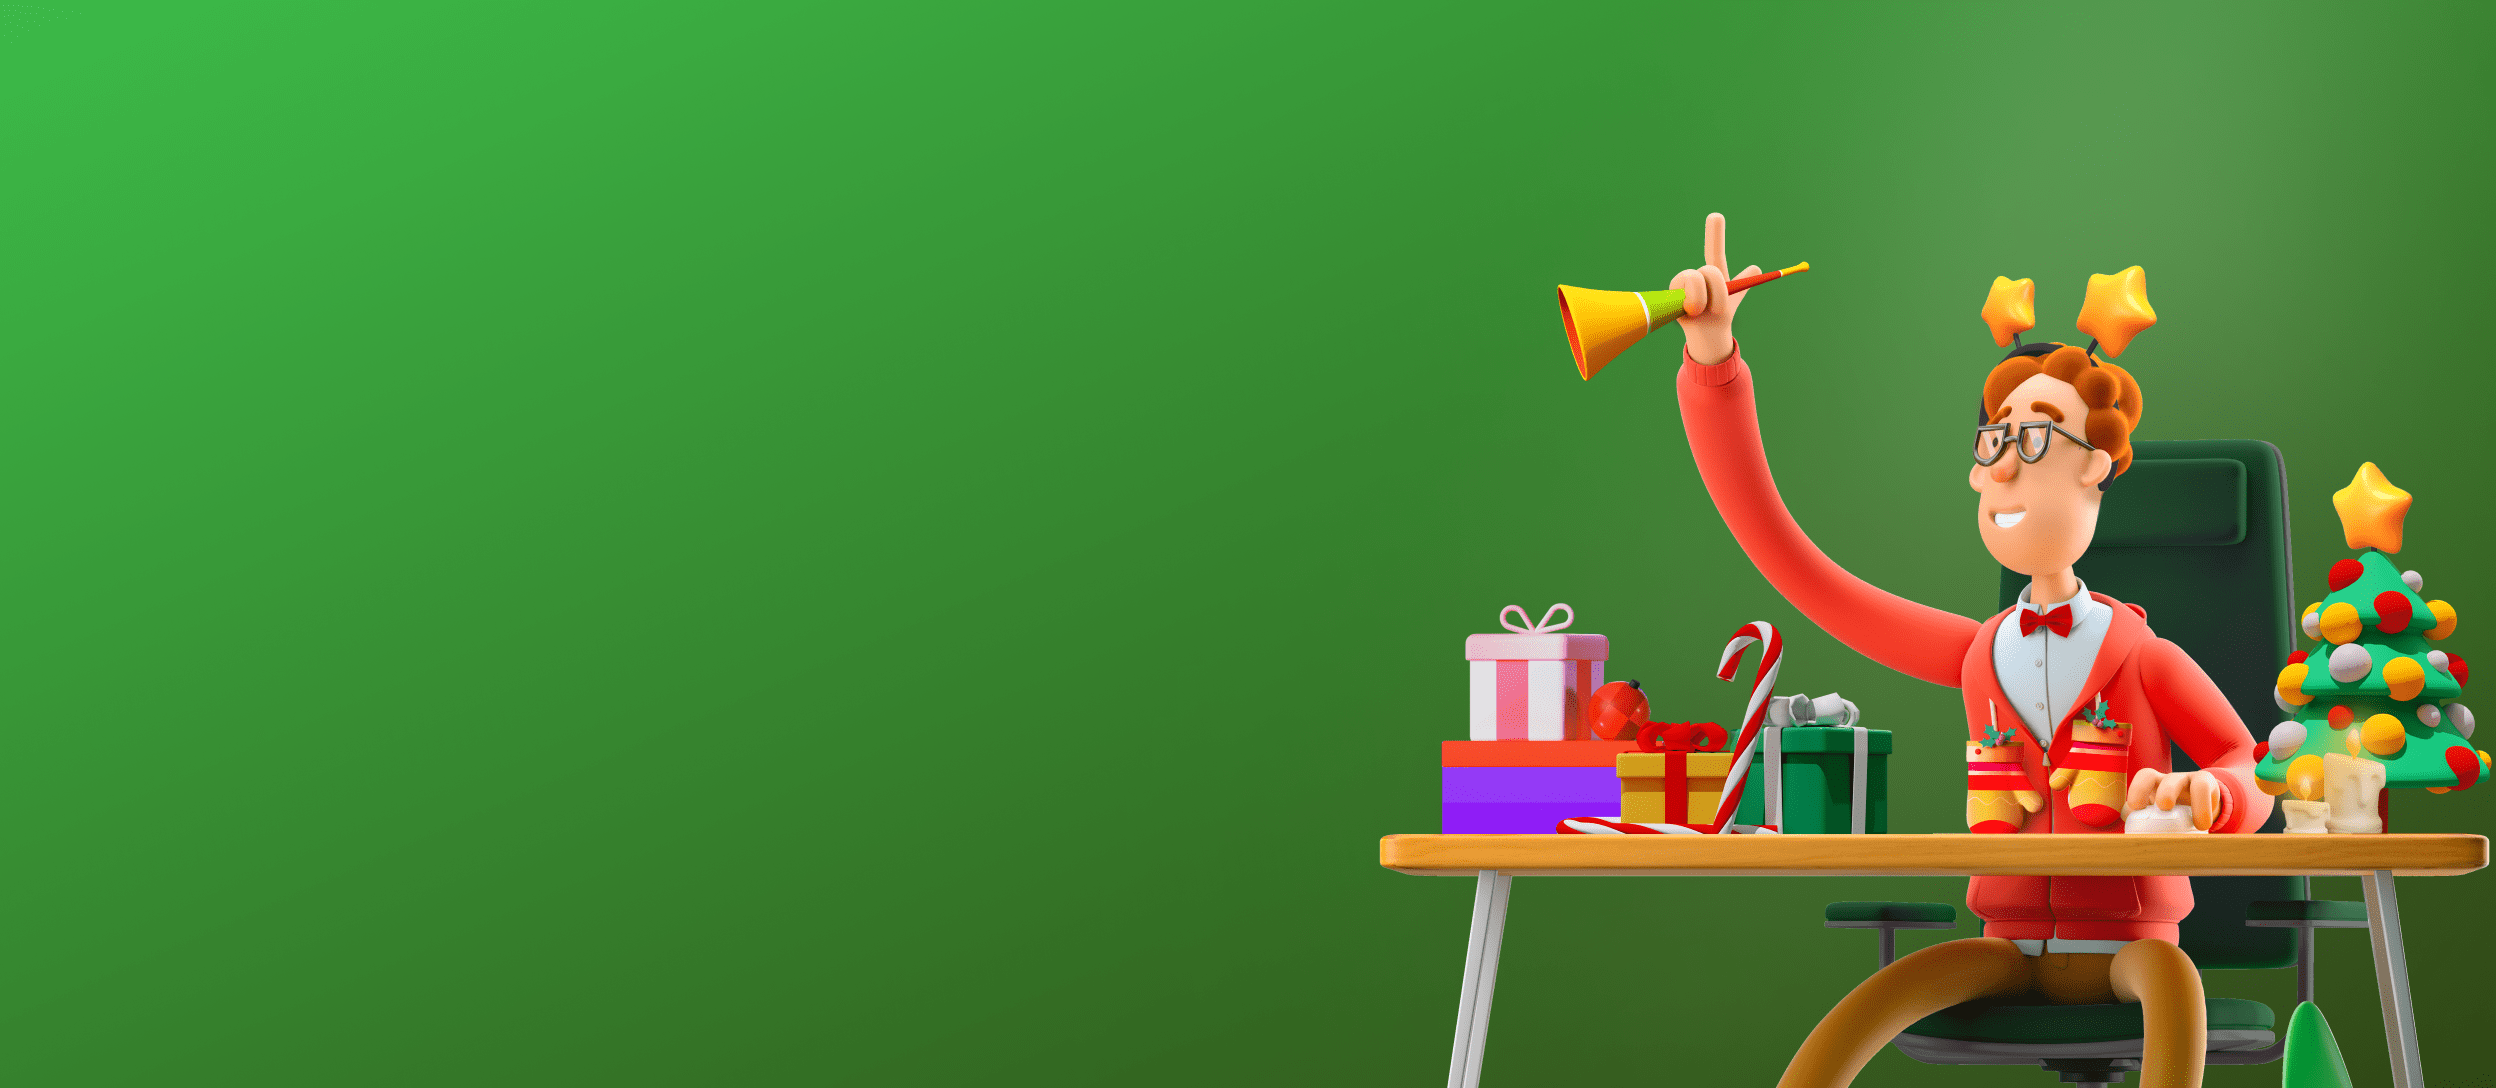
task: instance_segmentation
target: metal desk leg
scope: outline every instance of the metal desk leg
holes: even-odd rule
[[[1448,1082],[1449,1088],[1476,1088],[1480,1078],[1512,877],[1508,874],[1487,870],[1479,872]]]
[[[2370,936],[2394,1085],[2398,1088],[2424,1088],[2411,994],[2393,874],[2380,869],[2362,878],[2364,897],[2368,910]]]

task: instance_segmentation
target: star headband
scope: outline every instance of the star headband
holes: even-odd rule
[[[2112,275],[2091,275],[2076,327],[2093,338],[2088,348],[2093,360],[2101,348],[2107,358],[2119,357],[2134,336],[2156,323],[2156,316],[2146,296],[2145,271],[2138,265]],[[2042,354],[2053,349],[2044,345],[2030,346],[2020,343],[2019,334],[2035,327],[2035,287],[2033,279],[2012,280],[1998,275],[1979,314],[1999,347],[2019,346],[2005,359],[2023,354]]]

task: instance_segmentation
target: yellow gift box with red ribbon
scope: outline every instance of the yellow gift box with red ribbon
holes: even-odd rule
[[[1629,823],[1705,823],[1715,819],[1733,757],[1731,753],[1666,751],[1620,753],[1616,758],[1616,771],[1621,787],[1621,822]]]

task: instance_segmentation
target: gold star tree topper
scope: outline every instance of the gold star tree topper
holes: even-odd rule
[[[1999,347],[2009,347],[2017,334],[2035,327],[2034,301],[2035,289],[2033,279],[2012,280],[1997,276],[1980,314]]]
[[[2147,299],[2145,273],[2142,267],[2134,266],[2112,275],[2092,275],[2076,327],[2096,340],[2104,356],[2110,359],[2120,356],[2135,335],[2156,323],[2157,318]]]
[[[2391,483],[2373,462],[2365,462],[2357,471],[2348,487],[2333,494],[2334,506],[2343,525],[2347,545],[2353,549],[2373,547],[2390,555],[2401,549],[2405,516],[2412,502],[2412,495]]]

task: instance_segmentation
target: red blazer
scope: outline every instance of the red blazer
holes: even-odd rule
[[[1751,376],[1738,352],[1712,368],[1686,358],[1677,383],[1681,409],[1698,468],[1714,502],[1746,554],[1790,603],[1834,637],[1874,660],[1916,678],[1963,690],[1971,739],[1983,736],[1990,702],[2002,725],[2019,721],[1992,667],[1991,640],[2008,611],[1981,622],[1905,600],[1852,576],[1822,553],[1799,528],[1777,492],[1760,439]],[[2170,770],[2170,740],[2222,783],[2225,795],[2212,832],[2249,833],[2268,819],[2272,799],[2253,785],[2254,739],[2209,678],[2181,649],[2151,632],[2142,609],[2091,593],[2112,608],[2112,622],[2084,689],[2060,714],[2049,753],[2024,744],[2023,772],[2050,803],[2030,818],[2022,833],[2120,833],[2120,826],[2092,828],[2072,818],[2067,795],[2047,789],[2048,764],[2065,756],[2071,746],[2071,721],[2104,697],[2111,718],[2130,723],[2129,769]],[[2178,923],[2193,907],[2188,877],[1973,877],[1967,901],[1992,938],[2082,940],[2178,939]]]

